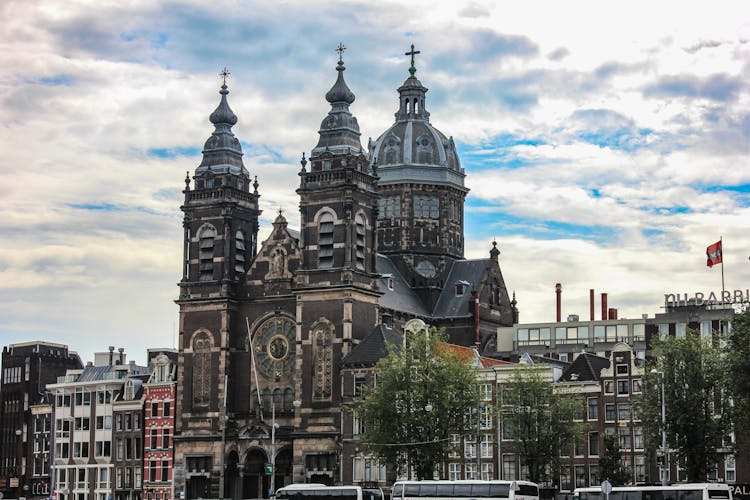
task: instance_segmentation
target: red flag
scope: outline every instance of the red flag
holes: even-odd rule
[[[707,266],[711,267],[716,264],[722,263],[722,241],[720,240],[714,244],[708,246],[706,250],[707,260]]]

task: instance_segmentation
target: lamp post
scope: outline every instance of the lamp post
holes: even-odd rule
[[[271,476],[269,492],[269,497],[273,496],[275,492],[276,464],[275,465],[276,443],[276,431],[279,426],[276,422],[275,417],[275,400],[272,405],[272,415],[271,438]]]
[[[668,483],[667,476],[668,468],[667,460],[668,454],[666,438],[666,416],[665,393],[665,387],[664,372],[652,368],[651,373],[654,374],[659,374],[661,378],[661,413],[662,435],[662,453],[663,457],[662,470],[662,485],[666,486]]]

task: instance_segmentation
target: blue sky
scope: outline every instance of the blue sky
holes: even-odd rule
[[[554,320],[554,283],[563,284],[563,313],[586,315],[589,288],[609,293],[609,304],[626,318],[659,312],[664,293],[720,290],[721,269],[705,267],[705,247],[723,236],[726,288],[750,288],[750,12],[742,2],[569,2],[415,1],[406,2],[240,1],[27,2],[10,0],[0,5],[4,34],[0,42],[0,121],[0,333],[4,344],[41,339],[69,344],[86,360],[109,345],[124,346],[131,358],[144,362],[146,347],[171,347],[176,329],[182,234],[180,206],[185,174],[199,165],[201,146],[213,130],[207,118],[219,101],[220,71],[229,67],[229,103],[240,119],[234,130],[244,146],[246,168],[260,181],[263,236],[280,207],[297,226],[297,174],[300,157],[317,143],[317,128],[329,109],[323,96],[335,81],[336,45],[345,43],[346,80],[357,97],[351,108],[361,125],[363,146],[390,126],[397,106],[397,88],[407,76],[409,45],[417,47],[417,76],[429,90],[427,104],[434,125],[456,141],[467,176],[466,233],[467,258],[485,257],[496,237],[507,287],[516,293],[523,322]]]

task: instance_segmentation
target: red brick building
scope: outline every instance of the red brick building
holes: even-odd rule
[[[173,466],[173,441],[175,421],[176,371],[177,352],[172,350],[149,350],[149,360],[152,370],[151,378],[144,386],[144,451],[143,474],[143,499],[148,500],[171,500],[173,496],[172,476]]]

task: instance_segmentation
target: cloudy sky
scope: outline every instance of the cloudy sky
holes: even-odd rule
[[[429,90],[427,104],[434,125],[457,142],[470,191],[466,206],[466,257],[485,257],[496,238],[506,285],[517,294],[522,322],[554,321],[554,284],[563,284],[563,314],[588,315],[588,289],[605,292],[622,317],[653,316],[662,306],[664,292],[721,291],[721,268],[706,268],[705,247],[723,237],[726,289],[750,289],[750,11],[745,2],[650,2],[338,1],[41,1],[5,0],[0,5],[0,331],[3,345],[39,339],[67,343],[87,360],[110,345],[125,347],[131,359],[144,363],[146,347],[171,347],[176,329],[182,234],[180,207],[185,174],[199,164],[201,147],[213,129],[207,118],[219,101],[220,71],[229,67],[229,103],[240,120],[233,130],[243,143],[245,164],[260,184],[263,235],[280,207],[296,227],[299,157],[316,145],[318,127],[329,108],[323,96],[335,80],[336,44],[345,43],[346,80],[358,98],[351,108],[361,125],[363,146],[393,123],[398,87],[408,75],[407,49],[416,44],[418,77]]]

